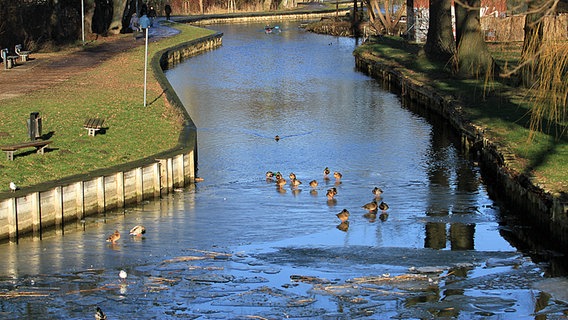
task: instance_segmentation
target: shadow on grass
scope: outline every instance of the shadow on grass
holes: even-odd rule
[[[424,55],[420,54],[421,45],[409,43],[402,38],[382,37],[357,49],[368,52],[377,57],[384,63],[393,67],[405,69],[411,74],[412,78],[427,84],[437,91],[453,98],[463,107],[466,117],[471,121],[484,127],[492,140],[508,147],[516,156],[525,159],[517,163],[519,172],[533,177],[536,171],[542,170],[550,181],[561,182],[566,180],[564,166],[561,155],[568,153],[568,137],[566,124],[543,120],[541,131],[535,135],[534,140],[529,140],[531,107],[528,89],[507,85],[515,81],[500,78],[488,79],[472,79],[456,76],[451,73],[450,64],[430,61]]]

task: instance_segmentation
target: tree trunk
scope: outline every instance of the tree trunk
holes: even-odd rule
[[[521,74],[522,82],[525,87],[531,87],[536,79],[535,72],[536,71],[539,59],[539,52],[542,46],[543,34],[543,18],[545,14],[544,10],[539,10],[547,0],[533,0],[529,2],[528,13],[525,18],[525,34],[521,57],[521,64],[524,64],[521,70]]]
[[[272,1],[270,0],[265,0],[263,1],[262,2],[263,6],[263,10],[266,11],[270,11],[272,7]]]
[[[456,10],[458,16],[466,15],[462,18],[456,20],[456,32],[459,37],[457,52],[457,60],[459,73],[478,77],[484,75],[493,71],[494,66],[494,62],[485,42],[481,29],[479,11],[481,0],[467,0],[466,4],[470,8],[465,8],[456,2],[456,6],[462,7]]]
[[[466,6],[462,5],[461,6],[462,2],[458,3],[456,2],[454,6],[455,20],[455,24],[456,28],[455,33],[455,40],[457,44],[459,44],[461,40],[463,26],[465,25],[465,21],[468,14],[468,10]],[[465,4],[467,5],[467,0],[466,0]]]
[[[425,53],[430,59],[443,61],[446,62],[453,58],[455,51],[455,43],[452,30],[451,13],[451,0],[430,0],[429,3],[429,26],[426,43],[424,47]]]

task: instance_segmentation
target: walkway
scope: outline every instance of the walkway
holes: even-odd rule
[[[11,69],[6,70],[2,65],[0,69],[0,81],[2,88],[0,95],[0,100],[21,96],[37,90],[47,89],[67,80],[89,68],[92,68],[113,57],[117,53],[125,51],[144,44],[144,38],[139,38],[134,42],[131,34],[125,35],[121,34],[107,37],[98,37],[96,44],[88,43],[83,47],[69,49],[64,51],[49,53],[31,53],[31,60],[22,63],[18,60],[18,65]],[[178,34],[178,30],[165,26],[160,23],[163,18],[159,18],[154,27],[149,29],[149,38],[153,40]]]

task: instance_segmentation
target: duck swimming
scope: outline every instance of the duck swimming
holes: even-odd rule
[[[96,308],[95,317],[96,320],[107,320],[107,317],[100,307],[97,306]]]
[[[287,181],[285,179],[281,178],[278,178],[276,182],[277,186],[281,188],[282,187],[285,185],[286,185]]]
[[[291,180],[297,179],[296,178],[296,176],[293,172],[289,174],[290,181]]]
[[[381,202],[378,207],[380,210],[384,212],[385,211],[389,209],[389,207],[387,203],[383,202]]]
[[[330,200],[334,199],[334,198],[337,193],[337,192],[336,188],[331,188],[327,190],[326,195],[327,199]]]
[[[130,230],[129,235],[132,236],[141,236],[146,233],[146,231],[145,227],[141,225],[137,225]]]
[[[267,171],[265,175],[266,179],[268,180],[272,180],[274,176],[274,173],[271,171]]]
[[[106,241],[108,242],[117,243],[115,242],[121,238],[120,234],[118,230],[114,230],[116,231],[108,237]]]
[[[378,204],[377,204],[376,200],[373,200],[373,201],[362,206],[362,208],[369,211],[370,212],[376,212],[378,208]]]
[[[333,175],[336,180],[340,180],[342,178],[342,174],[341,173],[336,171]]]
[[[339,213],[335,215],[340,219],[341,222],[346,222],[348,219],[350,215],[349,211],[346,209],[344,209]]]
[[[327,167],[326,166],[323,172],[324,174],[324,179],[328,179],[328,175],[330,174],[330,169]]]
[[[372,190],[372,192],[377,198],[381,197],[381,196],[383,192],[382,188],[376,187]]]
[[[302,184],[303,183],[299,180],[295,178],[290,180],[292,181],[290,182],[292,186],[298,186]]]
[[[317,180],[312,180],[313,181],[310,181],[309,185],[311,186],[309,187],[315,188],[319,185],[318,184]]]

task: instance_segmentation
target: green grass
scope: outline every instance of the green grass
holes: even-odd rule
[[[568,136],[559,137],[553,132],[546,131],[537,133],[532,141],[529,141],[529,121],[530,107],[526,89],[509,86],[510,79],[494,79],[490,81],[483,79],[465,79],[452,76],[447,66],[431,62],[419,53],[420,46],[406,43],[402,40],[387,37],[370,44],[357,48],[358,53],[369,53],[381,62],[402,68],[403,72],[414,79],[424,82],[443,93],[451,96],[461,102],[467,115],[468,119],[486,129],[486,135],[501,145],[516,157],[509,165],[518,172],[534,177],[534,182],[550,192],[568,192]],[[519,62],[521,46],[517,43],[488,46],[500,66],[516,66]]]
[[[39,112],[42,119],[43,128],[42,133],[54,142],[49,146],[51,150],[43,155],[32,153],[34,149],[25,149],[17,152],[14,161],[7,161],[3,152],[0,161],[0,192],[6,192],[10,181],[14,181],[22,188],[41,183],[133,161],[176,147],[182,124],[182,114],[168,104],[156,79],[148,66],[147,107],[143,107],[144,46],[140,46],[127,52],[121,53],[96,67],[85,71],[82,75],[77,76],[48,89],[35,92],[13,99],[3,99],[0,111],[0,131],[7,132],[9,136],[0,137],[0,144],[4,145],[28,141],[26,122],[31,112]],[[210,34],[214,31],[176,23],[175,27],[182,31],[179,35],[149,43],[149,57],[160,50]],[[86,117],[100,117],[105,119],[104,127],[108,127],[105,133],[90,138],[82,125]],[[132,36],[125,35],[123,41],[132,41]]]

